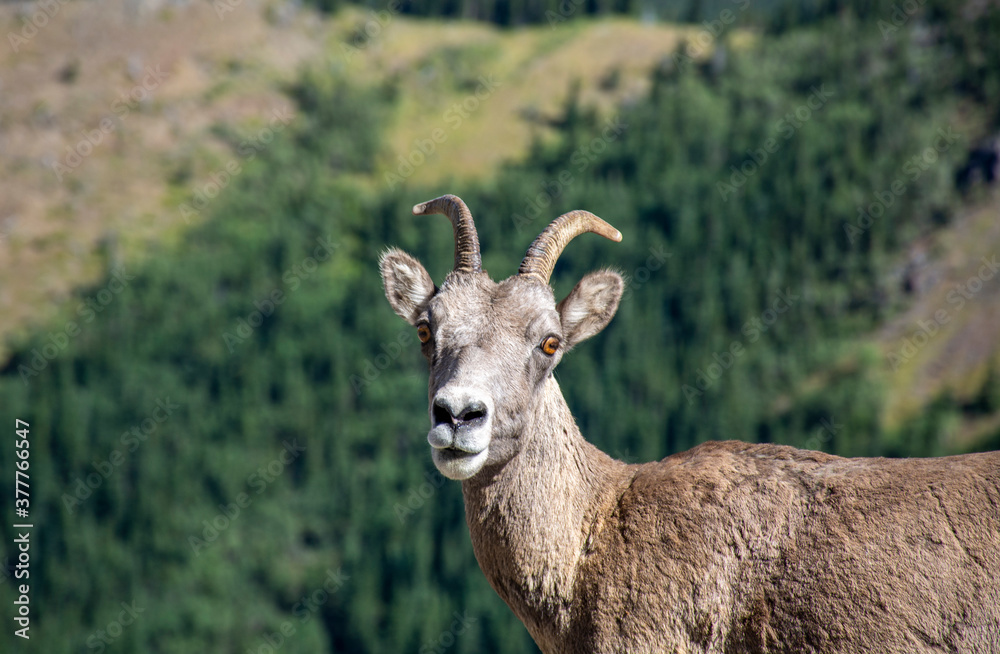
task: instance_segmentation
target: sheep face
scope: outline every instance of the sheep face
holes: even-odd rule
[[[485,468],[507,465],[519,452],[527,421],[542,416],[537,406],[544,394],[541,387],[552,374],[565,351],[604,328],[614,314],[624,286],[618,273],[603,271],[586,275],[558,306],[550,286],[533,277],[517,275],[496,284],[485,272],[451,272],[438,290],[422,265],[415,259],[398,250],[391,250],[382,258],[381,267],[387,297],[395,312],[416,328],[429,366],[429,413],[432,427],[427,435],[435,465],[444,476],[458,480],[468,479]]]

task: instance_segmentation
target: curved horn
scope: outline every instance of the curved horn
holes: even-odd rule
[[[622,237],[621,233],[607,222],[587,211],[575,210],[564,214],[555,219],[542,231],[529,248],[519,268],[519,274],[537,279],[547,284],[554,268],[556,261],[569,241],[585,232],[596,233],[615,242],[621,241]]]
[[[471,213],[467,206],[461,199],[454,195],[448,194],[414,206],[411,212],[415,215],[443,214],[447,216],[453,224],[455,243],[455,271],[470,272],[481,272],[482,268],[479,239]]]

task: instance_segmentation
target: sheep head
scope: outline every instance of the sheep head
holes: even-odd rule
[[[458,480],[470,479],[485,467],[504,466],[520,452],[527,416],[534,415],[540,391],[566,351],[605,327],[616,311],[625,284],[616,272],[602,271],[586,274],[558,305],[548,282],[557,258],[571,238],[588,231],[619,242],[622,235],[610,225],[587,211],[572,211],[557,218],[533,241],[516,275],[496,283],[482,270],[479,243],[471,213],[459,197],[447,195],[413,207],[414,215],[442,213],[452,220],[455,237],[455,266],[438,288],[419,261],[398,249],[390,249],[381,258],[380,266],[386,296],[395,312],[415,327],[429,366],[429,411],[431,426],[428,436],[434,463],[444,476]]]

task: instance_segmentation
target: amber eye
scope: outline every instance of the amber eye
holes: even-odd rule
[[[560,339],[555,336],[547,336],[542,342],[540,346],[541,350],[547,355],[551,356],[555,354],[560,345]]]
[[[423,323],[417,326],[417,334],[419,339],[421,343],[427,343],[430,339],[432,335],[430,329],[428,325]]]

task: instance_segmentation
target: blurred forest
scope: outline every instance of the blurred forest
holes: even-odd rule
[[[526,630],[489,587],[471,552],[459,486],[435,472],[426,443],[426,366],[410,328],[393,315],[382,293],[376,262],[383,249],[396,244],[420,258],[438,282],[451,267],[453,240],[446,218],[410,216],[411,205],[449,191],[463,197],[476,218],[486,267],[496,280],[514,273],[529,242],[559,212],[585,207],[623,232],[620,245],[585,235],[568,246],[552,280],[559,298],[588,270],[607,265],[624,272],[630,288],[607,330],[573,352],[556,373],[585,437],[616,457],[632,462],[658,459],[712,438],[775,442],[851,456],[931,456],[1000,447],[1000,426],[960,443],[948,436],[958,421],[1000,413],[998,361],[980,361],[983,381],[971,398],[943,391],[921,411],[887,422],[882,371],[893,361],[866,339],[912,301],[897,269],[904,248],[951,225],[958,215],[990,192],[983,184],[959,188],[973,143],[1000,130],[1000,12],[996,4],[928,0],[897,20],[893,13],[909,3],[821,2],[755,6],[759,37],[737,48],[723,39],[712,56],[699,56],[690,42],[649,70],[649,91],[609,118],[572,94],[552,123],[557,135],[535,141],[530,154],[483,179],[423,188],[387,183],[378,169],[386,129],[402,100],[398,78],[359,83],[331,66],[309,65],[286,90],[299,116],[243,169],[175,244],[165,244],[136,267],[123,269],[109,256],[106,277],[77,293],[58,317],[17,342],[0,372],[0,407],[31,424],[33,550],[31,642],[13,637],[10,621],[0,635],[2,652],[289,652],[536,652]],[[406,11],[420,16],[479,18],[509,25],[541,21],[558,2],[409,0]],[[15,532],[3,521],[1,604],[12,607]],[[634,0],[587,0],[580,15],[620,12],[640,17],[648,7]],[[694,1],[661,19],[711,21],[722,5]],[[0,447],[2,488],[13,489],[14,450]],[[124,603],[143,611],[109,640]],[[80,323],[80,335],[66,336],[68,321]],[[981,292],[1000,295],[996,279]],[[463,83],[443,75],[434,84]]]

